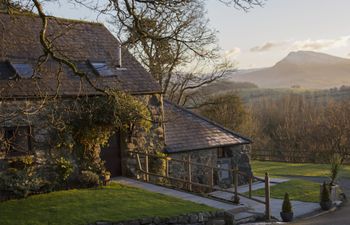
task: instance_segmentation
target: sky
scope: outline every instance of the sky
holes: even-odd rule
[[[208,0],[206,6],[207,14],[211,28],[216,30],[223,56],[234,61],[239,69],[244,69],[266,67],[272,66],[292,51],[304,50],[321,52],[341,57],[350,58],[350,15],[349,11],[350,7],[350,0],[265,0],[263,7],[256,7],[246,12],[232,7],[228,7],[217,0]],[[92,12],[86,9],[75,7],[69,4],[47,4],[46,11],[52,15],[61,17],[94,21],[96,20],[96,15]],[[99,18],[99,22],[103,22],[103,18]]]

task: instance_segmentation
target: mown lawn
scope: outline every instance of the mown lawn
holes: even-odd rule
[[[271,197],[274,198],[279,199],[283,199],[286,192],[288,192],[291,200],[295,200],[307,202],[319,202],[319,196],[320,184],[314,182],[297,179],[294,179],[289,181],[272,186],[271,187]],[[264,189],[260,189],[252,192],[253,196],[264,196]]]
[[[269,162],[267,161],[252,161],[252,168],[255,176],[263,177],[267,171],[271,177],[280,177],[297,176],[310,177],[308,176],[317,177],[329,177],[330,173],[330,165],[326,164],[298,163]],[[271,187],[271,197],[274,198],[283,199],[285,192],[288,192],[292,200],[296,200],[310,202],[319,202],[319,197],[320,185],[319,183],[296,178],[284,183],[278,184]],[[345,165],[341,167],[341,171],[339,177],[350,178],[350,165]],[[264,196],[264,188],[259,190],[253,191],[253,195],[258,196]]]
[[[28,197],[27,199],[13,200],[0,203],[0,225],[73,225],[86,224],[97,221],[117,221],[147,217],[152,216],[166,217],[185,213],[203,211],[210,211],[215,209],[206,206],[170,197],[160,194],[150,192],[135,188],[114,183],[109,186],[97,189],[90,189],[62,191]]]
[[[329,171],[330,165],[326,164],[299,163],[287,163],[279,162],[257,161],[252,161],[252,166],[255,176],[264,176],[265,172],[268,172],[272,177],[295,176],[317,176],[328,177],[330,173]],[[340,177],[349,178],[350,180],[350,165],[343,165],[340,173]]]

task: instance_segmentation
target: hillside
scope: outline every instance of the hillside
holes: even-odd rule
[[[285,58],[275,64],[273,67],[260,69],[250,72],[243,72],[233,73],[230,79],[237,82],[250,82],[256,84],[262,88],[283,88],[300,87],[308,89],[327,89],[344,85],[350,86],[350,59],[341,58],[321,53],[306,51],[290,52]]]

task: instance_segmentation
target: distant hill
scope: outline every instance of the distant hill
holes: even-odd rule
[[[250,82],[255,84],[262,88],[300,88],[298,87],[309,89],[327,89],[344,85],[350,86],[350,59],[341,58],[322,53],[307,51],[290,52],[286,57],[274,65],[273,67],[260,69],[249,71],[236,72],[231,74],[230,80],[237,82]]]

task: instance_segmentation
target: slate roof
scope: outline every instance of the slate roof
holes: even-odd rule
[[[122,49],[122,67],[125,69],[117,69],[119,41],[101,24],[88,22],[60,19],[52,17],[48,22],[48,38],[52,40],[57,54],[66,57],[75,62],[79,69],[87,73],[96,87],[101,88],[114,88],[136,94],[161,93],[160,87],[155,80],[127,50]],[[70,69],[63,65],[59,81],[57,78],[57,72],[60,68],[59,64],[55,61],[50,59],[42,66],[42,70],[38,72],[39,78],[35,79],[31,78],[30,79],[8,80],[14,74],[8,62],[30,63],[34,68],[39,58],[44,53],[41,46],[39,36],[42,23],[39,17],[35,16],[21,15],[11,15],[4,13],[0,13],[0,94],[1,98],[9,98],[34,97],[44,95],[52,95],[56,93],[58,87],[58,94],[62,96],[72,96],[82,94],[92,95],[97,94],[96,89],[92,88],[87,82],[75,76]],[[91,66],[86,61],[104,61],[114,72],[116,76],[106,77],[102,77],[95,74]]]
[[[165,152],[170,153],[176,153],[194,150],[206,149],[226,146],[246,144],[250,144],[251,140],[223,127],[218,124],[196,114],[188,110],[171,103],[168,101],[164,101],[165,132],[165,145],[166,143]]]

